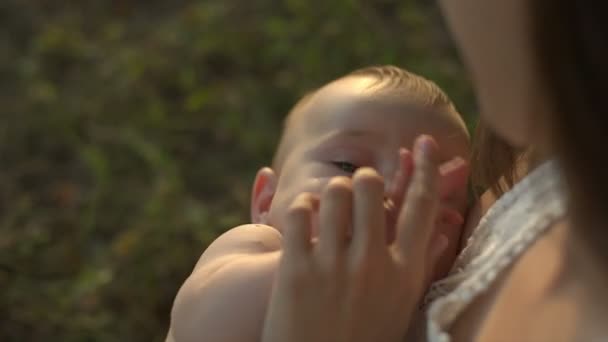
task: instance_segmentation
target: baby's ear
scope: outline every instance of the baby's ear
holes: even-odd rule
[[[273,170],[267,166],[258,171],[252,188],[251,205],[251,217],[252,223],[268,224],[267,219],[268,213],[270,209],[273,197],[275,193],[277,184],[277,178]]]

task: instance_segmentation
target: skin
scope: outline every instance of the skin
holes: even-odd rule
[[[605,274],[597,271],[602,269],[572,235],[573,222],[568,216],[555,224],[523,253],[492,285],[484,294],[474,300],[451,328],[453,341],[574,341],[603,340],[608,334],[605,318],[608,313],[608,299],[604,296],[608,283]],[[377,258],[385,252],[378,244],[362,265],[364,276],[344,280],[344,268],[339,265],[330,272],[318,271],[319,258],[315,246],[295,242],[308,241],[305,236],[296,236],[297,231],[307,231],[307,215],[296,215],[301,208],[306,212],[307,205],[298,202],[294,209],[294,247],[285,247],[292,257],[280,265],[276,287],[271,300],[272,306],[266,322],[266,342],[281,341],[273,332],[292,341],[305,341],[312,336],[323,340],[324,333],[330,332],[336,341],[348,341],[344,336],[363,341],[397,341],[403,337],[394,335],[384,336],[379,331],[396,332],[399,326],[409,325],[396,317],[412,318],[402,314],[416,304],[416,269],[405,270],[408,276],[398,278],[401,282],[377,282],[377,278],[390,279],[404,270],[385,267],[386,258]],[[442,10],[473,77],[484,119],[513,146],[532,147],[544,158],[553,158],[549,131],[552,107],[536,72],[537,66],[530,39],[528,0],[441,0]],[[429,158],[425,168],[416,168],[410,189],[415,188],[416,180],[425,179],[422,190],[408,192],[405,208],[438,196],[437,166]],[[416,221],[418,225],[425,226],[421,218],[435,215],[432,206],[419,205],[415,211],[403,210],[397,225],[397,232],[408,231],[406,222]],[[372,193],[367,193],[367,206],[355,206],[353,217],[363,216],[368,227],[378,225],[382,220],[372,214],[379,207]],[[350,260],[351,254],[342,245],[335,245],[326,253],[339,255],[339,260]],[[410,307],[396,315],[394,303]],[[340,291],[332,291],[330,296],[314,296],[335,289],[336,282],[340,284]],[[395,292],[400,293],[402,301],[394,301]],[[303,281],[310,286],[303,288],[297,285]],[[377,310],[373,305],[379,305],[385,310]],[[420,176],[427,171],[431,177]],[[425,258],[423,252],[415,257]],[[410,291],[399,292],[400,287]],[[606,222],[596,222],[602,227]]]
[[[454,1],[442,0],[440,4],[453,37],[460,48],[461,55],[470,72],[476,92],[482,115],[487,123],[496,133],[515,146],[527,146],[544,142],[546,134],[542,129],[544,125],[537,123],[539,113],[543,111],[543,94],[531,53],[532,48],[530,29],[525,0],[506,1],[494,0],[489,1],[473,0]]]
[[[333,179],[323,193],[321,200],[320,234],[318,242],[310,239],[314,206],[310,194],[300,194],[287,211],[284,254],[279,267],[262,338],[265,342],[294,341],[334,341],[338,342],[391,341],[401,340],[426,285],[424,280],[447,243],[447,239],[434,239],[433,229],[440,204],[439,189],[439,156],[437,144],[428,135],[417,139],[414,151],[415,167],[404,205],[397,220],[395,241],[387,245],[385,239],[382,177],[371,168],[358,169],[351,181],[347,179]],[[345,240],[345,229],[353,225],[352,239]]]
[[[319,194],[332,178],[338,176],[351,177],[354,169],[364,166],[374,168],[385,180],[392,180],[399,164],[396,153],[400,148],[412,146],[415,138],[421,134],[433,135],[441,148],[439,152],[440,163],[444,163],[457,157],[467,160],[469,153],[469,140],[464,124],[458,114],[448,110],[429,110],[409,102],[407,96],[397,93],[377,94],[370,90],[376,79],[364,77],[349,77],[332,83],[322,89],[292,121],[289,138],[298,141],[285,160],[281,170],[276,189],[269,189],[268,194],[273,193],[273,198],[269,211],[269,224],[280,229],[283,225],[281,221],[286,209],[300,193],[309,192]],[[452,192],[441,202],[459,215],[437,229],[448,238],[449,244],[438,271],[438,276],[447,271],[458,249],[462,219],[466,209],[466,190],[460,182],[458,192],[446,189],[442,192]],[[394,235],[395,213],[387,213],[389,235]],[[385,197],[395,197],[390,188],[392,182],[386,181],[385,186]],[[335,162],[348,165],[335,166]],[[398,208],[401,203],[395,203]]]
[[[357,272],[362,279],[377,279],[376,290],[384,280],[397,284],[402,277],[416,277],[410,290],[395,287],[391,297],[386,297],[395,308],[394,314],[410,315],[409,309],[419,298],[431,279],[446,272],[457,250],[466,202],[467,159],[469,152],[468,136],[460,117],[451,111],[429,110],[417,105],[402,94],[373,92],[370,87],[374,79],[363,77],[349,77],[334,82],[321,89],[289,122],[287,137],[290,148],[278,174],[268,167],[258,172],[252,191],[251,214],[253,223],[232,229],[214,241],[204,253],[177,295],[173,309],[169,341],[260,341],[277,269],[298,270],[293,265],[297,249],[308,244],[319,248],[315,255],[324,274],[345,274],[335,269],[339,254],[332,252],[337,245],[356,245],[352,260],[365,260],[367,253],[380,248],[384,253],[373,252],[383,264],[371,278],[363,272]],[[412,146],[416,137],[423,133],[445,138],[436,141],[427,138],[420,144],[427,153],[407,151],[403,146]],[[315,299],[321,298],[314,288],[324,288],[328,283],[316,283],[320,278],[299,281]],[[419,194],[428,186],[437,186],[437,195],[433,197],[406,195],[406,187]],[[296,341],[275,329],[265,332],[265,338],[280,341]],[[342,300],[355,292],[333,288],[340,295],[331,297],[337,305],[350,303]],[[307,341],[339,341],[347,336],[308,336]],[[281,313],[286,302],[275,297],[269,313]],[[400,217],[407,206],[409,211],[435,214]],[[290,287],[283,287],[281,298],[290,298]],[[389,331],[394,336],[402,334],[402,326]],[[280,280],[295,273],[280,272]],[[362,264],[353,263],[352,271],[362,268]],[[410,297],[402,293],[418,293]],[[376,249],[368,249],[372,242]],[[388,198],[393,205],[386,206]]]
[[[474,302],[458,320],[452,330],[455,341],[485,341],[508,340],[531,341],[567,341],[596,339],[606,335],[607,330],[601,318],[606,316],[606,301],[599,292],[607,282],[594,271],[593,262],[575,242],[571,234],[572,222],[567,218],[555,225],[523,254],[521,258],[494,283],[492,288]],[[515,146],[533,146],[550,159],[552,148],[546,127],[551,119],[550,107],[538,75],[531,40],[527,1],[473,0],[455,1],[441,0],[440,5],[473,77],[484,117],[497,133]]]

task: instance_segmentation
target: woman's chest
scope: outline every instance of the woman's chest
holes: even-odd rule
[[[575,339],[576,313],[560,296],[555,295],[556,286],[559,282],[559,275],[563,265],[563,247],[560,242],[563,231],[558,225],[547,234],[531,245],[511,267],[505,270],[485,292],[477,297],[465,310],[454,323],[451,328],[452,341],[475,341],[484,342],[507,341],[571,341]]]

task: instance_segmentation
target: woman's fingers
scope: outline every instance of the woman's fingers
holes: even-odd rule
[[[295,256],[300,256],[308,253],[311,248],[311,240],[312,220],[315,204],[315,200],[312,194],[308,193],[303,193],[298,195],[292,204],[288,209],[285,221],[285,226],[283,234],[284,238],[284,254],[286,257]]]
[[[353,216],[353,235],[351,251],[356,263],[367,258],[373,250],[385,249],[386,234],[385,227],[384,188],[384,183],[382,177],[374,170],[370,168],[362,168],[357,171],[353,177],[353,187],[354,191],[353,198],[353,207],[354,211]]]
[[[352,215],[352,196],[351,179],[344,177],[336,177],[332,179],[324,190],[320,202],[319,225],[319,250],[320,257],[327,266],[333,267],[343,252],[347,244],[347,231],[351,229]]]
[[[439,174],[438,169],[439,165],[438,146],[431,136],[421,136],[416,141],[414,148],[414,171],[405,198],[404,206],[400,211],[397,227],[397,238],[394,246],[403,258],[414,256],[425,258],[433,231],[439,203]]]

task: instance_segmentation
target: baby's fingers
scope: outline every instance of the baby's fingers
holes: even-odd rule
[[[330,268],[334,267],[338,261],[347,245],[347,236],[348,232],[351,228],[352,218],[352,198],[351,179],[344,177],[336,177],[330,181],[326,188],[324,189],[320,203],[319,224],[319,252],[324,264]]]
[[[458,196],[466,196],[468,179],[469,177],[469,165],[462,157],[456,157],[451,160],[443,164],[439,167],[440,179],[441,177],[439,189],[440,195],[442,199]]]
[[[356,263],[366,259],[373,253],[386,248],[386,232],[385,230],[386,220],[384,204],[384,185],[382,177],[374,170],[370,168],[362,168],[356,172],[353,178],[353,186],[354,190],[353,201],[353,238],[351,247],[351,251],[354,257]]]
[[[405,190],[408,186],[412,173],[413,168],[413,164],[412,153],[408,150],[404,148],[399,149],[398,163],[396,173],[391,183],[389,194],[390,197],[396,207],[396,208],[400,208],[403,202],[403,198],[405,194]]]
[[[439,204],[439,174],[438,169],[439,165],[438,148],[434,140],[429,136],[421,136],[416,141],[414,149],[414,169],[412,178],[406,194],[404,206],[400,211],[397,227],[397,236],[395,248],[402,258],[409,259],[422,260],[426,255],[433,232]]]
[[[283,234],[284,238],[284,255],[287,257],[305,255],[311,250],[311,240],[312,220],[315,204],[315,198],[309,193],[303,193],[298,195],[290,207],[288,208],[285,220],[285,225]]]

